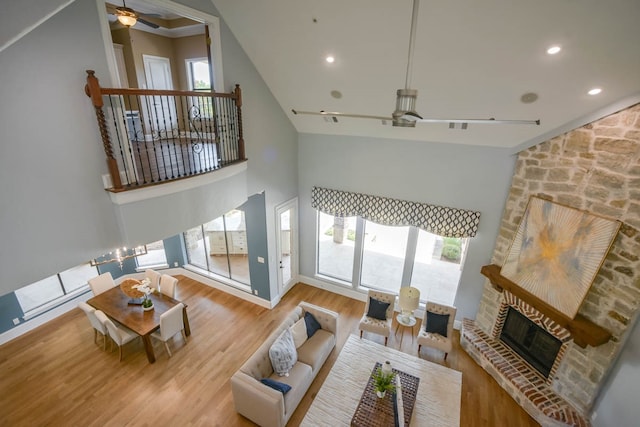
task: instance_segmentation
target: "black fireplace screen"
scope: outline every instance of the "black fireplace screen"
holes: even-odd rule
[[[562,344],[561,341],[530,320],[525,316],[510,306],[501,332],[500,339],[518,354],[547,379]]]

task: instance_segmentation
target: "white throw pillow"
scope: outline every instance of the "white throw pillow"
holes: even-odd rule
[[[300,318],[299,320],[292,325],[290,329],[292,334],[294,343],[297,350],[307,339],[308,339],[305,320],[304,318]]]
[[[288,376],[290,371],[297,361],[297,353],[291,332],[287,327],[271,346],[269,350],[269,355],[274,371],[280,376]]]

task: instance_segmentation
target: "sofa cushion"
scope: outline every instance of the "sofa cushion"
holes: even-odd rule
[[[372,297],[369,297],[369,306],[367,316],[376,319],[383,320],[387,320],[386,312],[390,305],[390,303],[384,302],[376,299]]]
[[[322,366],[335,345],[335,336],[329,332],[321,329],[316,332],[313,337],[309,338],[298,350],[298,360],[311,366],[314,375]]]
[[[321,329],[321,325],[320,324],[314,316],[309,312],[305,312],[304,317],[305,322],[307,331],[307,338],[311,338],[317,330]]]
[[[282,392],[283,395],[287,393],[287,392],[291,390],[291,386],[282,382],[269,378],[264,378],[260,380],[264,384],[278,391]]]
[[[291,330],[294,342],[296,349],[298,349],[308,338],[307,334],[306,323],[304,318],[300,318],[295,324],[291,326]]]
[[[286,416],[292,413],[296,408],[309,388],[314,377],[310,366],[302,362],[298,361],[291,370],[289,377],[279,377],[274,373],[270,378],[288,385],[291,386],[291,390],[284,396],[285,412]]]
[[[297,360],[297,352],[290,329],[286,328],[277,340],[272,344],[269,350],[269,355],[274,371],[280,376],[288,376],[290,371],[293,367]]]

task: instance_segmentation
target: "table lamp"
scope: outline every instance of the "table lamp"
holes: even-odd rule
[[[401,311],[402,316],[404,321],[408,322],[413,315],[414,310],[418,309],[420,297],[420,292],[417,288],[411,287],[401,287],[399,294],[399,304]]]

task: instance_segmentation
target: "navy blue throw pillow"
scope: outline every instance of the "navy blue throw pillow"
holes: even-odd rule
[[[311,313],[307,312],[305,312],[305,316],[304,316],[307,333],[307,338],[311,338],[314,333],[319,329],[321,329],[321,326],[317,320]]]
[[[268,378],[265,378],[261,380],[262,383],[270,387],[283,393],[283,395],[287,393],[287,392],[291,390],[291,386],[287,384]]]
[[[386,313],[390,303],[383,302],[370,296],[368,312],[366,316],[381,320],[387,320]]]
[[[449,320],[449,314],[438,314],[430,312],[427,312],[427,320],[425,328],[426,332],[435,333],[442,335],[443,337],[447,337],[447,327]]]

